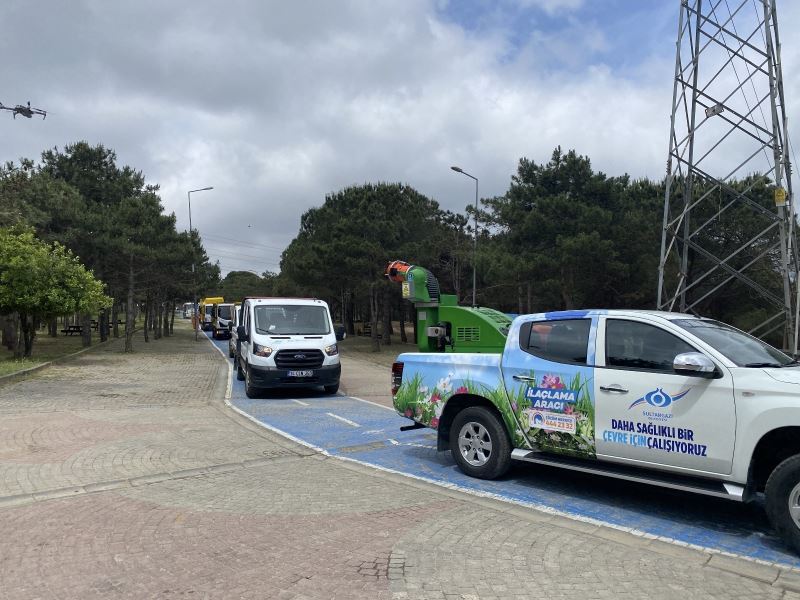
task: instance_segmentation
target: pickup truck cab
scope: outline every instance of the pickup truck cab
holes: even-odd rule
[[[339,387],[341,368],[338,345],[327,303],[319,299],[296,298],[244,298],[240,316],[241,322],[237,329],[239,351],[236,360],[238,380],[245,380],[245,391],[248,397],[255,397],[261,389],[274,388],[322,386],[327,394],[335,394]]]
[[[401,353],[391,373],[395,409],[416,424],[438,430],[438,450],[450,450],[460,469],[468,475],[490,479],[504,475],[512,459],[567,468],[748,502],[763,491],[769,520],[786,541],[800,552],[800,365],[788,355],[724,323],[691,315],[651,311],[588,310],[555,312],[518,316],[512,323],[503,354]]]

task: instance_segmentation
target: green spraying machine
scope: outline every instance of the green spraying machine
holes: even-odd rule
[[[402,285],[402,297],[412,302],[417,310],[417,342],[420,352],[458,352],[481,353],[501,353],[504,348],[511,321],[507,315],[491,308],[458,306],[457,296],[440,293],[438,280],[430,271],[422,267],[411,265],[400,260],[389,263],[384,274],[387,278]]]

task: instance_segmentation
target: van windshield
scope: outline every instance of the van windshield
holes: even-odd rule
[[[221,305],[218,308],[218,317],[227,320],[231,319],[231,306]]]
[[[272,335],[321,335],[330,333],[330,324],[327,310],[324,306],[312,305],[261,305],[254,308],[255,329],[257,333]]]

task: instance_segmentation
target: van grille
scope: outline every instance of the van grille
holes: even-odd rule
[[[283,369],[314,369],[322,367],[324,356],[322,351],[318,349],[299,349],[297,350],[280,350],[275,357],[275,362],[277,367]]]

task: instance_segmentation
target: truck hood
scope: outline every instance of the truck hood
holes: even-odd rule
[[[768,376],[777,381],[787,383],[800,385],[800,366],[794,366],[792,367],[775,368],[763,369],[763,370]]]

